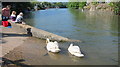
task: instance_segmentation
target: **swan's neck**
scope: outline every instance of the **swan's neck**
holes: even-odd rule
[[[70,44],[70,47],[74,46],[72,45],[74,44]]]
[[[47,37],[46,42],[47,43],[51,42],[50,41]]]

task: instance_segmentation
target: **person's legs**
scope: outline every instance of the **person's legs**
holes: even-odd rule
[[[10,17],[6,17],[6,20],[10,19]]]
[[[5,21],[5,16],[2,16],[2,21]]]
[[[9,17],[2,16],[2,21],[6,21],[10,18]]]
[[[16,22],[14,23],[22,24],[22,22]]]

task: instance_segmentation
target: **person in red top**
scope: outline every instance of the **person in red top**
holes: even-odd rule
[[[5,9],[4,7],[2,10],[2,21],[7,21],[9,19],[10,15],[10,10],[11,6],[9,5],[7,5]]]
[[[9,5],[7,5],[5,9],[4,7],[2,10],[2,25],[5,27],[12,28],[11,24],[9,23],[11,22],[6,21],[9,19],[10,15],[10,10],[11,6]]]

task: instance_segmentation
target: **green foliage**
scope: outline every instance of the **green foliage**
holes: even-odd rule
[[[69,8],[74,8],[78,9],[79,7],[79,3],[77,2],[69,2],[68,5]]]
[[[66,8],[67,3],[59,2],[52,3],[50,2],[38,2],[37,0],[33,0],[30,2],[4,2],[2,3],[4,8],[5,7],[8,5],[11,5],[12,6],[11,11],[15,10],[16,12],[17,10],[17,13],[26,11],[27,10],[35,9],[34,8],[34,6],[37,5],[38,7],[38,9],[53,8],[55,7]]]
[[[120,1],[118,2],[113,3],[115,4],[114,11],[115,13],[120,15]]]
[[[85,5],[86,7],[86,2],[79,2],[79,8],[82,8],[82,10]]]
[[[99,3],[97,2],[92,2],[93,5],[97,5]]]
[[[66,7],[66,3],[60,2],[56,2],[52,3],[48,2],[32,2],[32,5],[38,4],[39,9],[40,8],[44,8],[49,7],[49,8],[60,7]]]
[[[42,2],[42,5],[45,7],[51,7],[52,4],[48,2]]]
[[[62,7],[60,8],[65,7],[67,6],[66,3],[59,2],[55,2],[57,3],[54,3],[54,7]]]
[[[111,2],[107,5],[109,5],[114,8],[114,12],[117,14],[120,14],[120,1],[118,2]]]
[[[110,7],[115,7],[115,4],[112,2],[108,3],[108,5],[112,6]]]
[[[69,8],[76,8],[74,9],[83,8],[86,4],[86,2],[69,2],[68,5]]]

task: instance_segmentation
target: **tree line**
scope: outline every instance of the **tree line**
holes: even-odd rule
[[[86,7],[86,2],[68,2],[68,6],[69,8],[73,8],[77,9],[82,8],[82,10],[85,5]]]
[[[85,2],[42,2],[34,1],[32,2],[2,2],[2,7],[5,7],[7,5],[11,5],[12,7],[11,11],[12,10],[14,10],[18,12],[24,12],[26,9],[28,11],[33,10],[35,5],[39,6],[38,7],[38,10],[49,8],[57,8],[55,7],[62,8],[68,8],[79,9],[79,8],[83,9],[85,5],[86,7],[87,3]],[[117,14],[120,14],[120,1],[118,2],[111,2],[107,4],[114,8],[114,12]],[[99,3],[100,2],[92,2],[93,5],[95,5]],[[105,3],[104,1],[103,3]]]
[[[67,3],[65,2],[42,2],[34,1],[32,2],[2,2],[2,8],[6,7],[7,5],[11,5],[12,6],[11,10],[13,11],[14,10],[18,12],[18,13],[21,12],[29,11],[34,10],[34,6],[38,5],[36,6],[38,6],[38,10],[40,10],[48,8],[57,8],[55,7],[63,8],[67,8]]]

